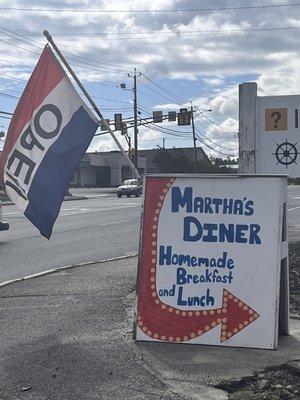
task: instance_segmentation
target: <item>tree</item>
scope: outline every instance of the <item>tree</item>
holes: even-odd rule
[[[176,149],[176,153],[173,149],[162,149],[157,150],[153,160],[156,165],[161,173],[190,173],[194,171],[193,162],[189,158],[185,156],[182,149]]]
[[[173,149],[168,149],[162,148],[157,150],[153,160],[157,167],[160,173],[194,173],[194,160],[187,157],[181,148]],[[224,159],[217,157],[210,156],[212,157],[204,157],[198,161],[198,173],[202,173],[227,174],[235,173],[238,171],[236,169],[229,167],[237,163],[237,161],[230,158]]]

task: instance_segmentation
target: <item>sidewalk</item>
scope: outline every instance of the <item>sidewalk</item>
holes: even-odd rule
[[[28,399],[33,400],[159,399],[167,400],[176,399],[227,400],[226,392],[214,388],[220,381],[240,378],[262,370],[268,366],[280,365],[290,360],[300,358],[300,320],[291,320],[291,336],[280,337],[278,351],[142,342],[136,342],[132,339],[133,313],[137,257],[124,259],[70,269],[5,286],[0,290],[1,305],[0,309],[1,327],[0,356],[0,400]]]

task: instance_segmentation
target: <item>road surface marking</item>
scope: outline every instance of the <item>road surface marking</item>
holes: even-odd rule
[[[80,209],[76,211],[67,213],[63,213],[63,212],[59,215],[62,217],[66,216],[84,214],[89,213],[102,212],[118,210],[124,209],[133,208],[133,206],[127,205],[126,206],[111,208],[92,209]]]
[[[106,194],[94,195],[88,195],[90,194],[86,195],[88,198],[106,197],[111,197],[116,194],[114,193],[110,194]]]
[[[115,203],[111,204],[106,204],[101,208],[94,209],[90,208],[62,208],[60,212],[61,217],[79,214],[89,213],[100,212],[118,210],[129,208],[132,208],[138,204],[136,203],[126,203],[123,205],[121,207],[119,203]],[[3,213],[3,216],[22,215],[23,215],[23,213],[19,211],[14,211],[16,212],[9,212]]]

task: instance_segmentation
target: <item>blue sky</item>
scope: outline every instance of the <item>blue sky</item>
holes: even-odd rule
[[[130,1],[54,0],[50,1],[0,0],[0,111],[13,112],[19,97],[46,41],[42,33],[44,29],[48,30],[102,111],[105,118],[112,118],[114,113],[122,113],[125,119],[133,116],[132,92],[121,90],[118,84],[125,83],[128,89],[132,88],[133,80],[127,76],[133,73],[134,66],[142,74],[138,79],[138,104],[141,117],[148,117],[153,110],[176,110],[190,106],[191,100],[197,108],[196,129],[202,143],[198,142],[207,153],[217,156],[237,155],[238,145],[238,84],[247,81],[257,81],[260,95],[296,94],[300,92],[299,58],[300,20],[300,5],[289,6],[290,1],[202,0],[142,0]],[[167,123],[139,128],[139,148],[152,148],[162,144],[164,137],[166,147],[192,147],[191,127],[179,127],[174,123]],[[108,151],[117,148],[109,135],[95,137],[90,147],[91,151]],[[0,120],[1,129],[6,133],[9,122],[1,113]],[[126,149],[124,138],[117,135]]]

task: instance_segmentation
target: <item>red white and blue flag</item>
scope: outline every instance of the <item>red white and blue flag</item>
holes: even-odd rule
[[[54,223],[58,215],[63,198],[76,168],[86,151],[98,126],[95,116],[91,113],[78,94],[50,48],[46,46],[29,80],[13,115],[8,131],[0,163],[0,180],[4,183],[6,192],[11,199],[24,214],[39,230],[41,234],[47,238],[51,236]]]

